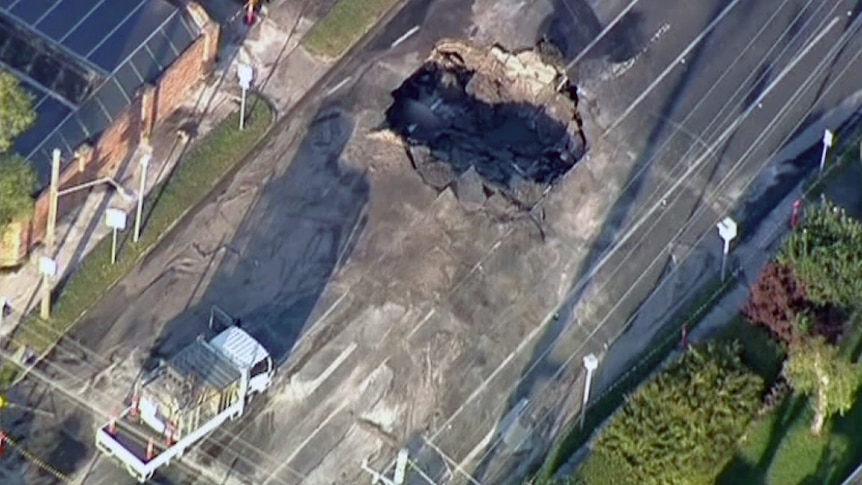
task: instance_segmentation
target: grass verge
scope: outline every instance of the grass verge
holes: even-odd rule
[[[803,186],[806,197],[810,202],[820,197],[834,181],[840,177],[847,164],[851,162],[860,162],[860,154],[862,154],[862,122],[854,127],[845,135],[836,141],[836,148],[827,154],[826,169],[822,176],[816,175],[810,178]],[[843,140],[852,140],[852,142],[846,142]]]
[[[238,129],[239,111],[229,116],[189,149],[169,179],[153,189],[145,202],[142,234],[138,243],[132,242],[131,231],[125,231],[119,243],[116,265],[110,264],[111,238],[107,237],[99,242],[70,276],[55,297],[50,320],[45,321],[34,315],[24,320],[12,336],[15,345],[25,345],[39,355],[47,350],[75,325],[77,321],[144,257],[148,254],[187,212],[203,200],[216,185],[251,152],[273,123],[275,115],[269,104],[260,97],[252,96],[249,101],[249,111],[244,132]]]
[[[303,41],[304,46],[314,54],[330,58],[335,58],[341,55],[373,26],[375,22],[393,6],[397,0],[340,0],[329,13],[317,22]]]
[[[578,421],[573,422],[570,427],[549,453],[544,463],[535,477],[533,483],[542,484],[551,483],[553,475],[570,459],[572,455],[586,443],[595,429],[616,411],[625,401],[626,397],[638,387],[668,356],[680,343],[681,330],[685,325],[690,331],[726,293],[736,285],[736,278],[729,278],[723,283],[717,278],[702,289],[691,299],[691,303],[675,314],[671,319],[675,324],[668,325],[654,340],[653,345],[647,346],[652,349],[630,371],[614,384],[612,388],[590,403],[586,410],[583,429]]]

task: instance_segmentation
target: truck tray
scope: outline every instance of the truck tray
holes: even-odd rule
[[[117,420],[113,433],[110,431],[110,424],[103,426],[102,431],[110,436],[141,461],[145,463],[149,461],[147,454],[147,449],[150,439],[153,443],[153,457],[157,456],[167,448],[164,436],[155,433],[154,431],[141,421],[126,418]]]

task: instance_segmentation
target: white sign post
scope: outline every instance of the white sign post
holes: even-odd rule
[[[822,141],[823,147],[819,170],[821,175],[825,167],[825,163],[828,149],[832,147],[834,138],[833,134],[830,130],[826,129]]]
[[[108,208],[106,211],[106,225],[112,229],[111,264],[115,264],[116,260],[117,240],[118,231],[126,229],[127,216],[125,212],[119,209],[113,208]]]
[[[724,244],[721,265],[721,281],[725,281],[726,260],[729,253],[731,241],[736,238],[738,232],[738,228],[736,223],[731,217],[727,217],[717,224],[717,228]]]
[[[237,67],[237,72],[240,86],[242,91],[241,100],[241,105],[239,125],[240,130],[244,130],[244,120],[246,112],[245,108],[246,102],[247,91],[251,88],[251,84],[253,79],[253,68],[249,65],[240,63]]]
[[[587,372],[583,397],[583,402],[580,419],[580,427],[583,428],[584,424],[584,420],[589,400],[589,396],[591,387],[591,383],[594,371],[598,368],[598,358],[593,354],[589,354],[583,358],[583,363]]]

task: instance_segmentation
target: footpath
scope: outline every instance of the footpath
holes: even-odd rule
[[[125,198],[107,185],[93,187],[82,205],[57,223],[57,250],[54,257],[58,264],[58,273],[52,280],[52,290],[63,282],[81,263],[99,241],[111,233],[104,220],[106,208],[121,209],[127,213],[132,224],[138,197],[145,196],[165,179],[185,152],[183,145],[193,143],[208,133],[216,124],[238,108],[240,96],[236,70],[239,64],[251,65],[254,71],[253,89],[269,99],[276,109],[278,117],[291,110],[324,76],[336,63],[336,59],[323,59],[312,55],[299,44],[315,23],[316,19],[307,18],[299,2],[276,2],[262,9],[256,23],[250,27],[245,22],[242,9],[236,11],[236,3],[226,2],[211,2],[210,14],[222,25],[223,44],[214,74],[188,97],[188,102],[177,110],[188,114],[195,127],[193,138],[189,139],[179,124],[166,122],[156,127],[149,146],[138,147],[114,178],[124,188]],[[38,270],[39,257],[45,255],[38,248],[19,269],[0,273],[0,296],[5,297],[8,307],[0,329],[0,339],[11,334],[17,326],[40,302],[41,276]],[[151,153],[144,194],[138,194],[141,174],[139,159]],[[405,2],[396,2],[389,15],[399,10]]]

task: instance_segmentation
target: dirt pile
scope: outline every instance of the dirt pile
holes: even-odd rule
[[[414,166],[428,184],[440,189],[452,186],[464,206],[469,209],[482,208],[487,198],[499,195],[522,208],[531,208],[557,179],[571,169],[584,153],[586,144],[577,110],[576,91],[562,71],[534,50],[511,54],[497,47],[484,48],[450,40],[438,44],[424,64],[393,93],[394,102],[386,114],[388,127],[404,141]]]

